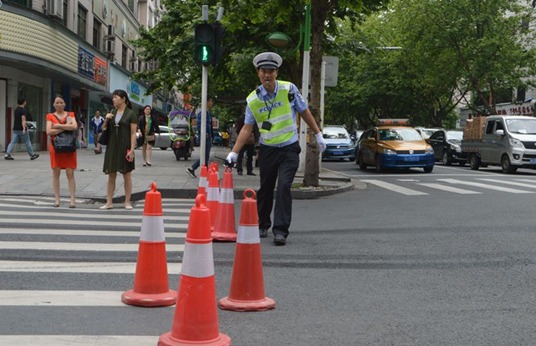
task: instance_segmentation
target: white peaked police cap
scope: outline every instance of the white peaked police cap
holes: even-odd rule
[[[282,62],[282,60],[281,56],[276,53],[272,52],[265,52],[258,54],[253,60],[253,65],[254,65],[256,69],[262,68],[269,69],[277,69],[281,66]]]

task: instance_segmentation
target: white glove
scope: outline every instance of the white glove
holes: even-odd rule
[[[238,155],[237,153],[231,151],[226,158],[226,161],[231,165],[237,161]]]
[[[318,132],[320,133],[315,134],[315,136],[319,150],[321,151],[319,152],[324,152],[326,149],[326,143],[323,137],[322,132]]]

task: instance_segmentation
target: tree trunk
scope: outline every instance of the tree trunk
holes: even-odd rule
[[[324,26],[329,10],[329,3],[325,0],[311,0],[311,48],[310,57],[311,73],[310,78],[311,92],[309,96],[309,105],[312,113],[317,123],[320,124],[320,94],[321,72],[323,49],[322,45]],[[310,130],[308,131],[309,143],[301,150],[306,150],[305,158],[305,170],[303,184],[305,186],[318,186],[320,169],[319,164],[319,152],[314,135]]]

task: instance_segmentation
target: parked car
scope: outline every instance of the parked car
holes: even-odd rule
[[[172,141],[176,136],[170,129],[168,126],[159,125],[160,131],[160,135],[156,135],[155,138],[155,143],[154,147],[158,147],[162,150],[166,150],[166,149],[171,147]]]
[[[355,148],[353,141],[350,138],[348,131],[342,126],[336,126],[332,125],[330,126],[325,126],[322,131],[324,140],[326,141],[326,150],[322,154],[322,159],[325,160],[333,159],[338,160],[347,160],[351,161],[355,160],[354,148]]]
[[[419,127],[415,127],[415,128],[421,135],[423,139],[427,139],[434,133],[439,130],[442,130],[439,128],[429,128]]]
[[[442,161],[446,165],[451,165],[453,162],[463,166],[467,163],[467,153],[463,153],[461,147],[461,141],[463,137],[463,131],[451,130],[439,130],[432,134],[427,141],[433,147],[436,161]]]
[[[356,163],[363,171],[369,166],[374,166],[377,172],[381,172],[385,169],[394,169],[419,167],[424,169],[424,172],[428,173],[432,172],[435,163],[434,152],[432,148],[413,127],[401,126],[388,126],[382,125],[366,131],[361,137],[356,148]]]

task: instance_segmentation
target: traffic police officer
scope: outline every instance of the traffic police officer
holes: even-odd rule
[[[256,56],[253,60],[261,85],[247,97],[247,105],[245,113],[245,123],[231,152],[226,159],[230,163],[236,162],[238,154],[249,137],[255,123],[259,126],[260,138],[259,165],[261,185],[257,195],[260,237],[267,237],[268,231],[272,225],[270,217],[273,205],[274,189],[277,180],[277,188],[272,231],[274,235],[274,244],[279,245],[285,245],[291,221],[292,207],[291,186],[298,168],[300,150],[296,121],[297,112],[315,134],[316,140],[321,153],[327,148],[321,132],[305,101],[297,88],[293,83],[276,80],[279,68],[283,60],[278,54],[271,52],[264,52]]]

